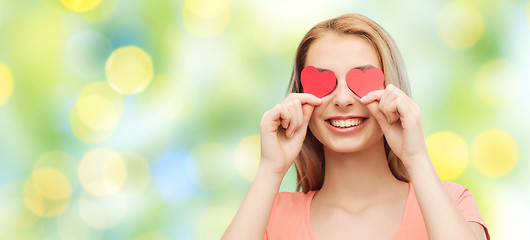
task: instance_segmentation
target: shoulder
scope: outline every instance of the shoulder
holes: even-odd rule
[[[475,199],[473,195],[468,188],[456,183],[450,182],[444,182],[445,186],[457,205],[457,206],[462,213],[465,218],[468,222],[475,222],[481,225],[484,229],[485,234],[487,239],[490,239],[489,233],[484,221],[481,216],[479,208]]]
[[[471,195],[469,189],[457,183],[446,181],[443,182],[447,190],[451,196],[455,201],[456,202],[460,199],[466,195]]]
[[[308,218],[307,213],[310,202],[314,192],[308,192],[307,194],[300,192],[279,192],[276,197],[271,213],[267,227],[267,234],[270,239],[300,239],[300,236],[306,236],[307,234],[306,227]]]
[[[462,192],[466,190],[467,190],[467,188],[457,183],[446,181],[443,182],[446,188],[450,193],[453,192]]]
[[[274,203],[273,208],[273,212],[292,213],[302,213],[304,209],[305,204],[312,192],[306,194],[302,192],[279,192],[276,197]]]
[[[275,202],[275,204],[278,203],[286,204],[303,202],[305,201],[310,193],[304,194],[306,193],[300,192],[279,192],[276,197]]]

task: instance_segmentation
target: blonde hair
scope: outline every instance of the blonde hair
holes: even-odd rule
[[[289,86],[288,93],[299,93],[303,92],[300,80],[300,74],[305,64],[307,53],[312,43],[329,32],[340,34],[360,36],[368,40],[374,47],[379,56],[380,63],[385,76],[385,86],[391,83],[410,96],[410,89],[404,64],[398,49],[390,35],[381,27],[376,23],[364,16],[359,14],[347,14],[318,23],[306,33],[298,47],[295,58],[291,80]],[[325,167],[323,147],[321,142],[319,142],[308,128],[301,152],[295,162],[295,166],[297,171],[297,186],[296,191],[301,191],[305,193],[311,190],[317,190],[321,188],[324,180],[324,171]],[[409,176],[402,162],[389,147],[385,138],[384,146],[388,164],[393,175],[399,180],[409,182]]]

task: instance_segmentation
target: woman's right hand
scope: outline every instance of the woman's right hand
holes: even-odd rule
[[[305,138],[309,121],[315,106],[319,106],[323,101],[312,94],[302,93],[290,93],[282,103],[278,104],[263,115],[260,126],[261,150],[261,157],[260,168],[264,167],[269,168],[276,174],[284,176],[289,168],[298,156],[301,150],[303,142]]]

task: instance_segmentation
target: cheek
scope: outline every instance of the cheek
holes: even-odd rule
[[[374,133],[372,135],[375,137],[379,137],[383,136],[383,133],[380,126],[376,120],[375,122],[375,118],[371,118],[370,120],[374,120],[370,123],[370,128],[369,126],[370,132]]]
[[[311,131],[317,130],[316,127],[319,122],[323,121],[321,116],[324,109],[323,104],[322,105],[315,107],[313,111],[310,119],[308,124]]]
[[[308,131],[310,131],[314,137],[315,138],[321,143],[324,143],[322,144],[329,142],[325,139],[329,138],[324,133],[325,129],[326,130],[324,125],[323,125],[316,120],[310,120],[308,127],[309,128]]]
[[[317,109],[318,107],[313,111],[313,113],[309,121],[308,126],[309,129],[316,138],[320,141],[322,141],[321,136],[323,130],[324,132],[324,129],[322,129],[326,126],[322,124],[323,122],[323,120],[321,118],[321,114],[320,114],[323,108]]]
[[[308,125],[310,131],[315,135],[315,134],[318,135],[318,121],[315,117],[311,117],[311,118]]]

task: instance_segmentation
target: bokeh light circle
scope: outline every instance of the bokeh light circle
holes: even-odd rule
[[[153,175],[154,181],[161,195],[164,200],[176,202],[185,200],[190,196],[194,187],[193,183],[191,179],[195,177],[190,176],[190,173],[196,172],[193,160],[189,154],[181,152],[168,152],[160,159],[155,163]]]
[[[79,165],[78,170],[79,178],[81,183],[86,190],[88,192],[96,196],[106,196],[116,194],[122,187],[126,180],[127,175],[125,162],[121,155],[107,148],[99,148],[90,151],[84,155]]]
[[[478,40],[482,37],[484,29],[484,23],[483,16],[477,8],[466,2],[458,1],[454,1],[446,4],[441,10],[438,15],[437,22],[437,29],[442,42],[452,49],[460,50],[469,48],[476,44]]]
[[[43,216],[48,214],[46,210],[48,208],[46,203],[45,200],[40,192],[36,188],[34,183],[30,180],[31,181],[26,181],[24,185],[24,204],[25,202],[27,208],[32,211],[35,215],[39,216]]]
[[[238,145],[235,150],[234,157],[235,164],[237,172],[242,178],[250,182],[252,182],[257,172],[260,160],[260,134],[255,134],[247,137],[242,140]]]
[[[133,94],[141,92],[149,85],[153,78],[153,64],[150,56],[143,50],[135,46],[126,46],[115,50],[110,56],[106,62],[105,69],[108,82],[116,91],[122,94]]]
[[[476,77],[475,86],[480,99],[492,107],[505,107],[514,103],[521,93],[522,86],[524,85],[524,82],[522,74],[516,66],[509,62],[501,59],[502,60],[496,60],[490,61],[483,65],[478,72]]]
[[[70,185],[66,177],[60,172],[51,168],[44,168],[35,171],[30,179],[25,182],[24,187],[24,201],[28,209],[29,209],[36,215],[44,217],[52,217],[60,215],[69,206],[70,202],[71,190]]]
[[[45,8],[46,12],[51,12],[61,14],[63,14],[65,10],[73,12],[77,14],[76,19],[83,20],[84,23],[88,23],[101,22],[109,19],[114,16],[119,16],[121,12],[117,12],[117,10],[120,5],[120,0],[51,0],[39,0],[40,4]],[[79,22],[74,21],[73,24],[79,24]],[[80,25],[87,26],[82,24]]]
[[[79,118],[83,124],[90,128],[94,130],[110,130],[114,128],[118,122],[120,117],[116,106],[112,102],[108,100],[104,97],[100,95],[90,95],[86,96],[82,96],[78,99],[76,103],[77,111]]]
[[[229,182],[232,177],[234,168],[233,163],[233,158],[229,151],[218,143],[212,142],[206,142],[194,148],[191,154],[195,168],[194,167],[195,172],[191,173],[192,181],[199,187],[206,190],[220,190]]]
[[[82,141],[88,144],[92,144],[104,142],[111,136],[116,126],[123,114],[124,108],[123,97],[117,93],[105,82],[95,82],[84,87],[70,112],[69,117],[70,128],[75,136]]]
[[[43,153],[38,158],[34,165],[34,171],[45,168],[50,168],[55,169],[65,176],[70,184],[72,189],[74,189],[76,184],[77,176],[77,164],[78,164],[77,160],[67,153],[59,150],[54,150]]]
[[[114,227],[122,221],[127,214],[128,204],[126,196],[121,192],[115,195],[102,197],[93,196],[83,191],[78,200],[78,205],[81,217],[88,225],[96,229],[102,230]]]
[[[55,169],[51,168],[43,168],[35,171],[32,173],[33,180],[38,191],[45,197],[49,199],[55,200],[59,200],[71,197],[71,189],[70,184],[66,176],[59,171]]]
[[[71,181],[73,175],[66,175],[65,173],[73,170],[72,165],[75,160],[65,153],[58,151],[50,151],[40,156],[35,164],[30,178],[24,183],[24,201],[27,207],[36,215],[44,217],[52,217],[60,215],[69,206],[73,189],[73,185]]]
[[[87,12],[95,9],[100,4],[102,0],[61,0],[61,3],[70,10],[74,12]]]
[[[447,180],[459,177],[467,167],[469,160],[468,146],[464,140],[455,133],[448,131],[441,131],[430,135],[426,140],[426,142],[429,154],[435,168],[442,180]]]
[[[208,38],[216,36],[223,32],[229,23],[230,17],[229,0],[185,0],[182,10],[182,14],[183,22],[187,30],[197,37],[204,38]]]
[[[495,178],[506,176],[514,169],[519,159],[518,146],[516,140],[509,134],[503,130],[499,129],[490,129],[492,130],[487,130],[479,134],[473,142],[471,151],[472,153],[472,162],[477,171],[488,177]]]
[[[79,117],[79,115],[75,106],[71,111],[69,115],[69,119],[70,127],[74,135],[80,140],[85,143],[90,144],[94,144],[103,142],[109,139],[112,135],[114,131],[113,130],[99,131],[94,130],[83,124]]]
[[[1,62],[0,63],[0,106],[2,106],[12,94],[13,90],[13,81],[11,72],[8,67]]]

